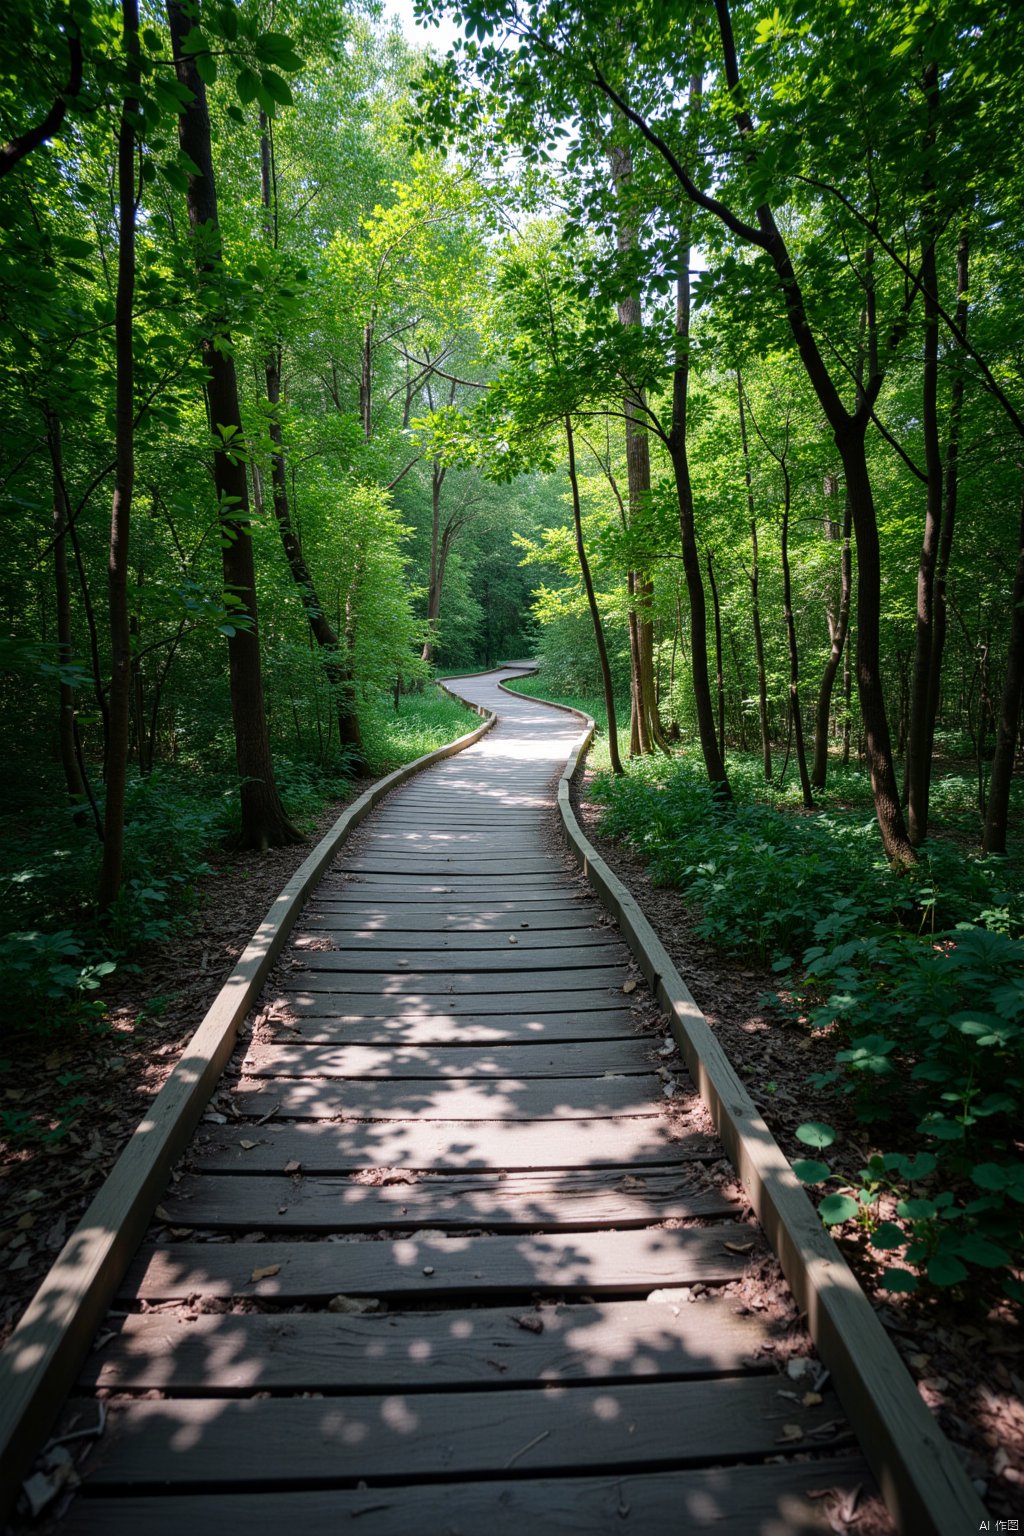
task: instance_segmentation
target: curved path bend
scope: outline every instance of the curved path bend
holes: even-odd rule
[[[555,784],[580,730],[572,717],[497,690],[515,667],[450,683],[501,720],[479,743],[396,789],[350,839],[307,906],[249,1033],[135,1262],[83,1375],[69,1422],[88,1425],[102,1395],[107,1421],[64,1529],[75,1536],[220,1536],[224,1533],[385,1536],[542,1532],[804,1532],[832,1530],[837,1498],[870,1481],[828,1387],[778,1374],[787,1330],[743,1304],[743,1275],[763,1251],[699,1101],[680,1071],[622,939],[562,854],[554,826]]]

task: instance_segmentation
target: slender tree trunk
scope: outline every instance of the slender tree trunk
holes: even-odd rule
[[[374,334],[375,327],[373,318],[364,325],[360,365],[360,410],[364,439],[367,443],[371,441],[373,428],[372,419],[372,400],[373,378],[372,373]]]
[[[934,183],[930,171],[926,175],[921,281],[924,319],[922,387],[922,426],[925,469],[927,477],[925,519],[917,579],[914,665],[912,676],[906,758],[907,827],[911,843],[918,848],[927,838],[931,771],[929,728],[929,703],[934,636],[934,587],[943,508],[943,470],[938,413],[939,325],[934,218]],[[937,104],[938,65],[933,62],[926,67],[924,86],[929,105],[928,148],[934,143],[934,117]]]
[[[630,736],[629,757],[635,758],[649,752],[649,745],[645,744],[643,727],[644,723],[640,681],[639,624],[635,607],[636,573],[630,569],[627,573],[628,627],[630,650],[630,693],[631,697],[630,720]]]
[[[48,443],[53,472],[53,547],[58,651],[60,674],[58,686],[59,709],[58,720],[58,742],[66,787],[76,823],[82,824],[88,821],[90,807],[100,841],[103,837],[103,826],[85,771],[77,725],[75,690],[69,677],[74,661],[69,578],[67,561],[66,532],[69,513],[63,469],[59,419],[48,410],[45,417]]]
[[[818,696],[815,721],[813,764],[811,782],[813,789],[824,790],[827,780],[830,712],[834,685],[840,662],[846,654],[852,590],[852,554],[851,545],[852,515],[848,496],[845,500],[842,538],[840,599],[836,620],[832,628],[830,653],[823,674]]]
[[[881,564],[877,522],[867,465],[864,434],[863,430],[838,435],[837,445],[842,456],[857,546],[858,568],[857,597],[857,674],[864,742],[876,813],[886,853],[894,865],[913,864],[915,856],[906,831],[895,771],[880,665]]]
[[[706,604],[696,537],[693,496],[687,445],[687,415],[689,372],[690,302],[689,270],[690,260],[689,219],[681,244],[677,285],[676,328],[677,348],[673,374],[672,423],[668,443],[677,489],[682,556],[690,607],[691,667],[699,736],[708,778],[715,792],[724,800],[731,800],[729,781],[716,736],[714,714],[708,673]]]
[[[228,639],[229,677],[238,774],[241,781],[241,845],[263,848],[302,840],[284,811],[275,785],[264,699],[260,658],[254,556],[249,525],[248,481],[241,446],[241,423],[234,361],[230,351],[217,345],[222,336],[212,333],[203,340],[203,357],[208,376],[207,391],[213,430],[234,430],[230,440],[215,442],[213,468],[222,532],[222,560],[225,592],[233,597],[238,621]],[[192,56],[184,51],[183,42],[193,24],[181,0],[168,0],[167,7],[177,78],[193,95],[179,118],[180,147],[199,169],[188,176],[188,209],[194,239],[216,244],[215,250],[196,248],[201,277],[220,262],[218,217],[206,92]]]
[[[736,373],[741,441],[743,455],[748,517],[751,537],[752,553],[749,577],[753,633],[758,684],[758,707],[764,778],[770,784],[772,776],[772,759],[768,712],[765,656],[759,602],[759,558],[758,539],[742,379],[739,369]]]
[[[842,760],[843,766],[848,766],[850,758],[852,727],[852,677],[851,654],[853,646],[853,635],[849,633],[844,653],[843,695],[844,699],[843,743]]]
[[[441,495],[447,472],[436,458],[432,464],[431,486],[432,512],[430,565],[428,587],[427,631],[420,659],[428,665],[432,662],[436,644],[436,635],[441,605],[443,579],[441,517]]]
[[[121,889],[125,830],[125,801],[130,738],[132,664],[128,593],[130,522],[134,480],[134,317],[136,193],[134,120],[140,106],[135,91],[139,72],[138,0],[122,0],[123,47],[131,83],[124,100],[118,135],[117,164],[118,194],[118,272],[115,305],[115,454],[116,460],[108,559],[108,590],[111,672],[108,696],[109,720],[103,850],[98,890],[98,906],[104,912],[112,905]]]
[[[1010,634],[1005,678],[999,714],[986,810],[983,849],[988,854],[1005,854],[1011,785],[1024,686],[1024,493],[1022,491],[1018,551],[1011,597]]]
[[[807,764],[799,692],[799,662],[796,631],[792,606],[791,577],[788,547],[789,527],[791,508],[791,483],[787,464],[782,460],[781,466],[784,484],[784,498],[781,537],[781,561],[783,580],[784,611],[789,657],[789,704],[791,728],[796,754],[804,808],[812,809],[814,804]]]
[[[726,748],[725,737],[725,697],[721,617],[718,590],[713,568],[713,553],[709,550],[706,557],[708,577],[712,597],[715,639],[717,699],[718,714],[717,735],[719,750],[724,762]]]
[[[613,772],[619,775],[624,771],[619,754],[616,716],[613,684],[604,633],[583,536],[582,521],[575,457],[574,435],[571,416],[567,413],[564,420],[567,441],[568,471],[570,481],[577,552],[594,630],[601,674],[608,722],[609,753]]]
[[[644,573],[632,572],[631,615],[635,615],[635,628],[631,626],[631,694],[636,733],[631,719],[631,756],[636,751],[645,755],[665,746],[657,709],[654,683],[652,606],[654,585]],[[630,526],[641,518],[650,495],[651,479],[649,440],[644,425],[644,397],[641,391],[637,397],[627,393],[624,402],[626,456]],[[609,151],[609,162],[619,204],[616,239],[619,252],[626,256],[635,248],[636,239],[627,204],[633,169],[630,147],[614,144]],[[642,326],[641,299],[636,292],[624,293],[617,302],[618,319],[624,327]]]
[[[959,367],[953,377],[945,461],[941,526],[934,576],[934,592],[932,612],[932,639],[929,675],[927,737],[927,756],[932,758],[941,693],[941,678],[948,623],[947,604],[947,578],[956,521],[959,483],[959,452],[965,382],[965,372]],[[966,224],[961,229],[957,253],[957,295],[956,324],[961,335],[966,336],[968,322],[969,232]]]
[[[273,508],[289,568],[303,604],[312,637],[316,642],[325,674],[331,687],[341,746],[362,763],[362,736],[355,698],[354,683],[347,660],[320,600],[292,519],[287,484],[287,465],[280,417],[281,357],[279,345],[268,347],[264,362],[271,445],[271,481]],[[273,184],[272,158],[268,119],[261,111],[261,188],[267,237],[273,239],[276,228],[276,190]],[[255,464],[253,470],[254,487],[260,482]]]

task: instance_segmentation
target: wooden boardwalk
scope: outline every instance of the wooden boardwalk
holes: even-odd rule
[[[394,791],[352,838],[312,899],[262,1006],[236,1075],[225,1082],[125,1281],[69,1411],[87,1424],[106,1399],[106,1426],[64,1527],[72,1536],[220,1536],[233,1531],[331,1536],[350,1523],[359,1536],[507,1532],[807,1532],[831,1529],[825,1491],[871,1484],[834,1396],[780,1376],[763,1346],[773,1331],[729,1292],[760,1243],[721,1175],[721,1152],[697,1098],[649,1026],[655,1012],[619,935],[563,859],[552,822],[555,783],[579,730],[570,718],[499,693],[496,673],[460,682],[459,691],[502,716],[485,739]]]

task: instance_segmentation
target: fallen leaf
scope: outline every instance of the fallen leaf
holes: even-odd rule
[[[243,1139],[240,1143],[241,1148],[246,1151],[254,1149],[259,1144],[253,1140]]]
[[[20,1217],[16,1223],[17,1230],[22,1231],[30,1230],[35,1224],[35,1217],[30,1214],[25,1214]]]
[[[823,1401],[822,1395],[814,1391],[808,1391],[803,1396],[801,1400],[803,1408],[808,1408],[820,1405]]]
[[[787,1441],[799,1440],[803,1438],[803,1431],[800,1425],[792,1423],[787,1423],[782,1426],[782,1430],[781,1439]]]
[[[622,985],[622,992],[627,995],[632,993],[636,989],[637,983],[635,979],[630,979]]]
[[[742,1243],[732,1242],[726,1241],[724,1247],[731,1252],[740,1255],[745,1255],[751,1253],[754,1247],[753,1241]]]
[[[158,1219],[162,1221],[168,1222],[173,1219],[162,1205],[158,1205],[155,1210],[155,1214]]]
[[[281,1264],[274,1264],[254,1269],[251,1276],[252,1284],[279,1274],[281,1268]]]
[[[284,1174],[295,1174],[299,1172],[302,1166],[300,1161],[292,1159],[286,1163],[283,1170]]]
[[[514,1317],[515,1324],[522,1329],[538,1335],[544,1332],[544,1323],[537,1314],[528,1313]]]
[[[509,943],[514,945],[518,944],[518,939],[515,935],[510,935],[508,941]]]
[[[338,1294],[327,1303],[327,1311],[336,1314],[357,1314],[378,1311],[381,1307],[380,1299],[372,1297],[355,1297],[342,1294]]]

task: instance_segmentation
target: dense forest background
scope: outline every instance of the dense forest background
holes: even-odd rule
[[[1010,853],[1024,658],[1024,398],[1021,391],[1021,188],[1013,120],[1024,60],[1022,17],[980,5],[673,5],[462,4],[454,49],[417,51],[374,5],[268,0],[221,4],[19,0],[6,11],[0,48],[3,412],[2,704],[7,725],[3,951],[26,1022],[91,1008],[104,971],[135,945],[163,937],[216,839],[262,848],[299,838],[311,809],[349,782],[458,732],[457,710],[434,700],[429,677],[537,651],[548,690],[602,702],[610,767],[674,755],[696,764],[722,806],[742,783],[795,788],[807,812],[837,796],[872,808],[888,866],[915,869],[947,812],[959,855]],[[1012,924],[1000,874],[991,898]]]

